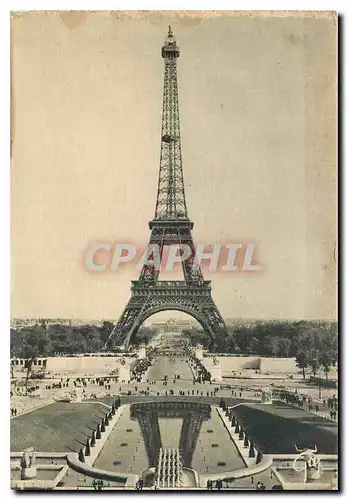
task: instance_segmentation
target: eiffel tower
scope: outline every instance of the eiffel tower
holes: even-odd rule
[[[192,237],[193,222],[188,218],[184,187],[180,132],[177,74],[177,61],[180,52],[170,26],[167,37],[162,49],[162,57],[164,61],[164,82],[160,164],[157,199],[154,219],[149,222],[151,233],[147,254],[148,258],[142,269],[138,280],[131,282],[131,297],[106,344],[106,348],[122,344],[127,348],[136,334],[141,324],[154,313],[167,310],[176,310],[184,312],[195,318],[210,336],[213,344],[219,344],[226,334],[226,326],[211,296],[211,282],[204,279],[200,268],[195,259],[195,249]],[[184,281],[159,281],[159,266],[155,265],[155,253],[161,260],[164,246],[179,245],[179,250],[185,248],[190,250],[188,258],[182,262]]]

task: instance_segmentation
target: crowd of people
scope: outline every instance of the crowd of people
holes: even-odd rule
[[[135,488],[135,489],[139,491],[140,490],[142,490],[144,486],[144,482],[142,478],[140,478],[137,482]]]
[[[190,353],[189,356],[189,362],[192,369],[195,374],[194,381],[195,382],[203,383],[207,381],[211,383],[211,375],[210,373],[199,359],[194,355]]]
[[[300,408],[304,408],[311,412],[319,413],[320,410],[322,414],[321,416],[326,416],[326,409],[330,409],[331,411],[327,413],[330,417],[330,420],[336,421],[337,417],[338,407],[338,400],[335,394],[332,398],[324,399],[321,401],[314,401],[311,396],[299,394],[296,389],[294,393],[286,390],[281,390],[279,393],[279,397],[281,401],[284,401],[288,404],[296,405]]]
[[[29,381],[28,387],[25,387],[24,383],[18,383],[18,381],[12,385],[10,393],[11,401],[11,417],[15,417],[34,410],[58,400],[63,399],[67,399],[71,396],[73,400],[76,395],[76,391],[80,391],[79,397],[82,399],[97,398],[103,397],[112,392],[111,384],[118,381],[118,376],[98,377],[87,376],[81,377],[76,378],[66,377],[58,379],[51,379],[50,382],[43,380],[33,385],[29,385],[33,381]],[[114,392],[117,392],[116,387]]]
[[[207,483],[207,491],[211,491],[215,489],[219,491],[224,488],[224,482],[227,489],[231,486],[229,484],[231,480],[227,480],[217,479],[216,481],[208,480]],[[262,481],[258,481],[255,487],[255,489],[259,491],[263,491],[267,489],[265,485]],[[254,484],[253,477],[252,475],[252,482],[251,480],[252,485]]]
[[[150,367],[152,363],[151,364],[151,360],[147,357],[148,358],[138,359],[135,365],[132,369],[131,376],[131,381],[135,381],[139,383],[140,383],[144,375]]]
[[[223,486],[223,482],[221,479],[217,479],[215,482],[211,480],[208,480],[207,483],[207,488],[210,492],[211,491],[215,488],[214,487],[219,491],[221,490]]]

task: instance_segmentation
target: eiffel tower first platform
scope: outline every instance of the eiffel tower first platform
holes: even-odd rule
[[[127,348],[143,322],[154,313],[167,310],[176,310],[184,312],[195,318],[210,336],[213,344],[219,345],[226,335],[226,326],[211,296],[211,282],[204,279],[199,265],[195,261],[195,249],[192,236],[193,222],[188,218],[184,187],[180,132],[177,74],[177,61],[180,52],[170,26],[168,36],[162,48],[162,57],[164,61],[164,82],[160,165],[155,217],[149,223],[151,234],[148,249],[148,259],[142,269],[138,280],[132,282],[130,299],[106,344],[106,348],[123,344]],[[159,267],[154,265],[155,259],[152,249],[157,249],[159,259],[161,259],[164,246],[184,245],[191,250],[190,257],[182,262],[184,281],[159,281]]]

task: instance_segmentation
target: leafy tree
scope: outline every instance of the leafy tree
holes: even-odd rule
[[[224,351],[222,352],[234,352],[235,350],[236,345],[234,336],[229,331],[229,333],[224,342]]]
[[[250,344],[251,352],[254,354],[256,354],[260,353],[261,347],[261,342],[257,337],[253,336],[251,339]]]
[[[320,357],[319,350],[313,348],[308,351],[309,363],[309,365],[311,369],[314,376],[314,378],[317,374],[320,368],[319,357]]]
[[[289,338],[285,337],[278,337],[278,356],[285,357],[289,357],[289,356],[291,349],[291,341]]]
[[[105,343],[108,339],[115,325],[110,321],[103,321],[103,323],[100,332],[100,338],[104,346]]]
[[[13,357],[17,358],[22,357],[23,352],[23,340],[25,336],[25,330],[23,329],[18,329],[18,330],[11,328],[10,331],[10,353],[11,357]],[[27,330],[27,334],[28,332],[30,330]]]
[[[267,340],[268,345],[272,356],[279,357],[280,353],[280,344],[279,346],[280,337],[276,336],[269,336]]]
[[[26,392],[26,396],[28,393],[28,383],[33,364],[36,358],[42,354],[46,352],[47,340],[46,333],[45,329],[41,326],[36,325],[34,329],[30,330],[23,340],[22,347],[21,357],[25,358],[26,377],[25,386]]]
[[[304,351],[299,351],[296,356],[296,363],[299,368],[302,369],[303,378],[305,381],[305,371],[308,366],[309,362],[308,356],[306,352]]]
[[[322,352],[319,357],[319,362],[322,367],[323,367],[326,378],[326,381],[328,381],[328,375],[330,371],[331,367],[333,363],[332,356],[327,352]]]
[[[141,327],[136,334],[133,339],[133,344],[135,345],[148,344],[155,334],[155,329],[153,328],[145,327]]]
[[[315,376],[319,369],[320,336],[320,332],[316,329],[311,329],[305,328],[299,335],[297,339],[298,345],[297,352],[296,356],[297,364],[303,371],[303,375],[305,379],[305,368],[310,367],[314,376]]]

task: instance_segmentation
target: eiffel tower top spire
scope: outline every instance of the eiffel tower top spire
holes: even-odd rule
[[[158,188],[155,215],[155,220],[188,220],[184,188],[180,133],[177,73],[177,61],[180,51],[170,25],[167,37],[162,48],[162,57],[164,60],[164,80],[163,101],[162,120],[160,164]]]

